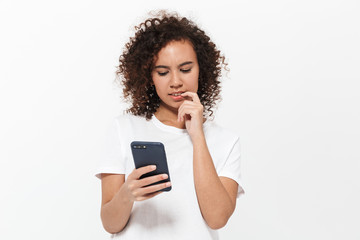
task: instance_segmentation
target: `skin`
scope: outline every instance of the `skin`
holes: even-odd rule
[[[210,228],[218,229],[226,225],[235,208],[238,184],[232,179],[218,176],[207,146],[203,130],[203,124],[206,119],[203,118],[203,107],[197,94],[199,70],[196,54],[191,43],[186,40],[183,41],[173,41],[169,43],[158,53],[152,73],[152,81],[161,100],[160,105],[155,115],[164,124],[180,128],[186,129],[193,143],[193,169],[194,181],[199,207],[203,217]],[[136,169],[129,175],[126,181],[124,174],[102,174],[102,198],[101,217],[104,229],[112,234],[123,230],[129,219],[133,205],[135,201],[143,201],[162,193],[156,191],[168,187],[170,183],[165,183],[144,187],[150,184],[167,178],[166,173],[139,180],[141,175],[154,170],[153,166],[148,166]],[[180,91],[184,92],[179,99],[173,99],[169,94]]]

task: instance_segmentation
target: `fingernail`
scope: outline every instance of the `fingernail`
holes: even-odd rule
[[[151,168],[151,169],[155,170],[156,169],[156,165],[152,165]]]
[[[162,179],[167,179],[168,177],[167,173],[166,175],[165,173],[162,177],[164,178]]]
[[[171,182],[167,182],[166,185],[167,187],[171,186]]]

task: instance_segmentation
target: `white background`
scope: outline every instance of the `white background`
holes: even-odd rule
[[[274,239],[279,240],[360,239],[360,151],[360,69],[360,1],[281,0],[200,2],[196,1],[29,1],[0,0],[0,170],[0,239],[106,239],[108,235],[102,228],[100,218],[100,181],[93,176],[94,167],[101,156],[101,145],[107,125],[126,107],[120,102],[120,90],[113,83],[118,58],[124,45],[133,34],[132,27],[145,19],[148,11],[160,8],[175,10],[197,22],[210,36],[227,58],[231,71],[223,80],[223,99],[216,114],[216,121],[240,134],[243,151],[243,176],[246,192],[238,201],[237,209],[226,227],[221,230],[222,239]]]

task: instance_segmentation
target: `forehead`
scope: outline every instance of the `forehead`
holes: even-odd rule
[[[155,63],[158,64],[164,63],[165,65],[166,61],[168,64],[173,63],[180,63],[186,61],[195,61],[197,60],[196,53],[194,50],[192,43],[188,40],[180,40],[178,41],[171,41],[160,50],[155,59]]]

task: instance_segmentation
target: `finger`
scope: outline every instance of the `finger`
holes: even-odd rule
[[[197,106],[199,104],[189,100],[186,100],[180,105],[179,110],[185,107]]]
[[[198,103],[200,103],[200,100],[197,94],[193,92],[185,92],[180,95],[184,97],[187,96],[189,97],[192,98],[192,101]]]
[[[178,111],[178,121],[182,121],[184,114],[185,113],[183,112],[188,113],[186,109],[194,109],[192,108],[196,107],[196,103],[186,100],[179,108]]]
[[[189,106],[182,108],[178,113],[178,114],[180,121],[183,121],[185,116],[188,115],[192,117],[193,117],[197,109],[195,106]]]
[[[140,195],[143,195],[151,193],[162,190],[163,189],[171,186],[171,182],[165,182],[167,183],[162,183],[142,188],[140,192],[139,190]]]
[[[179,122],[183,121],[184,113],[185,115],[185,110],[183,110],[187,107],[182,107],[182,108],[178,110],[178,121],[181,121]]]
[[[149,166],[140,167],[142,168],[134,169],[133,172],[127,177],[130,179],[139,179],[142,175],[147,173],[150,172],[154,171],[156,169],[156,165],[147,165]]]
[[[149,177],[144,178],[140,180],[139,181],[139,186],[141,187],[149,185],[153,183],[155,183],[163,180],[168,178],[168,175],[166,174],[160,174],[158,175],[157,175]]]
[[[182,113],[185,106],[185,102],[179,107],[178,112],[178,121],[182,121],[182,114],[184,113]]]

